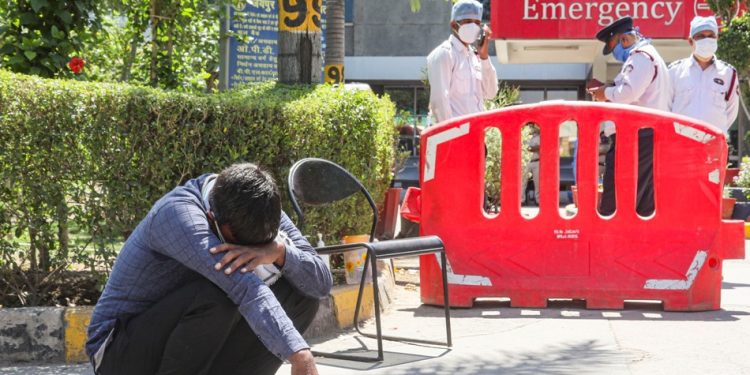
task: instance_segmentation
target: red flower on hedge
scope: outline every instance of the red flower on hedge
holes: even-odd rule
[[[82,58],[78,57],[73,57],[68,64],[68,68],[75,74],[80,74],[83,70],[85,65],[85,61]]]

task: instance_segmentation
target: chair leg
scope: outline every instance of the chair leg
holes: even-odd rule
[[[367,337],[373,337],[373,335],[361,331],[359,324],[359,315],[366,283],[367,268],[370,267],[373,286],[373,292],[374,310],[376,321],[376,336],[378,344],[378,353],[377,360],[382,361],[384,357],[383,354],[382,333],[380,311],[379,290],[377,280],[377,258],[372,253],[370,249],[367,249],[366,257],[364,262],[363,273],[361,279],[354,316],[353,324],[357,332],[361,335]]]
[[[399,336],[383,335],[380,314],[379,286],[378,286],[376,269],[377,265],[377,257],[371,253],[369,248],[365,261],[366,266],[362,276],[354,318],[354,325],[357,332],[362,336],[377,339],[380,348],[382,348],[382,340],[418,343],[434,345],[443,345],[452,347],[450,327],[450,308],[447,297],[448,291],[447,274],[446,267],[442,267],[442,274],[444,282],[444,296],[446,303],[444,307],[446,319],[447,339],[445,343],[433,340],[428,340]],[[376,334],[364,332],[359,328],[359,313],[362,299],[366,276],[366,267],[371,264],[373,271],[372,275],[376,323]],[[443,264],[447,264],[444,250],[441,253]]]
[[[359,360],[371,362],[379,362],[384,359],[383,344],[383,339],[395,341],[430,344],[445,345],[452,348],[452,337],[450,323],[450,318],[449,291],[447,277],[447,261],[445,251],[441,251],[443,288],[444,290],[444,307],[446,322],[446,343],[430,340],[417,339],[405,337],[383,335],[382,330],[380,308],[380,299],[377,275],[377,257],[368,246],[363,269],[363,273],[361,278],[353,322],[356,331],[362,336],[377,339],[378,351],[377,358],[371,358],[355,356],[331,355],[324,353],[320,353],[321,355],[334,358]],[[368,266],[371,268],[371,275],[373,286],[373,298],[375,314],[376,334],[372,334],[364,332],[360,329],[359,322],[359,315],[362,303]]]
[[[384,357],[383,350],[383,341],[381,321],[380,310],[379,289],[378,285],[377,272],[377,257],[372,253],[371,260],[372,277],[373,287],[373,293],[374,305],[376,321],[376,328],[378,347],[378,359],[382,361]]]
[[[444,305],[446,324],[446,332],[447,338],[446,342],[448,347],[452,347],[452,338],[450,322],[450,314],[449,291],[449,287],[447,277],[447,262],[445,250],[441,251],[442,268],[442,278],[444,294]]]
[[[363,293],[366,282],[367,269],[368,265],[372,264],[373,272],[372,271],[374,294],[374,302],[376,314],[376,325],[378,341],[378,354],[376,358],[363,356],[313,351],[312,354],[319,357],[366,362],[382,362],[384,358],[383,349],[381,328],[379,304],[379,293],[377,284],[376,257],[371,256],[371,249],[368,248],[367,251],[362,274],[353,321],[355,329],[362,335],[368,337],[374,336],[362,332],[359,327],[359,314],[362,302]]]
[[[363,334],[359,327],[359,316],[363,298],[364,290],[366,283],[367,268],[369,267],[370,260],[371,256],[369,248],[367,250],[363,270],[361,277],[354,314],[353,321],[353,325],[355,329],[358,333]]]
[[[378,298],[378,286],[377,281],[378,277],[374,267],[377,261],[370,253],[371,251],[368,247],[365,259],[365,265],[362,274],[362,278],[359,284],[359,294],[357,294],[357,304],[354,310],[354,328],[363,336],[372,337],[359,330],[359,311],[362,306],[362,297],[364,294],[365,284],[367,277],[367,267],[372,258],[373,272],[372,271],[373,280],[373,291],[375,294],[375,324],[378,334],[378,356],[375,358],[356,355],[329,353],[314,351],[312,352],[314,356],[328,358],[341,359],[349,361],[372,362],[382,362],[384,357],[383,354],[383,342],[381,338],[380,319],[380,301]]]

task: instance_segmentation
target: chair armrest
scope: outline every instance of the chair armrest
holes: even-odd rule
[[[327,246],[314,249],[319,254],[334,254],[357,249],[365,248],[369,251],[375,254],[378,259],[382,259],[395,257],[419,255],[437,252],[444,251],[444,246],[442,240],[437,236],[424,236],[420,237],[390,240],[368,243],[353,243]]]
[[[368,247],[376,254],[379,259],[427,254],[444,251],[444,245],[441,239],[437,236],[425,236],[419,237],[401,239],[389,240],[364,244]]]
[[[348,243],[346,244],[333,245],[315,248],[315,251],[319,254],[334,254],[341,253],[352,250],[364,248],[369,248],[366,243]]]

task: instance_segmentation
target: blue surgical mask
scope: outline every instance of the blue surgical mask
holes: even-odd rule
[[[630,54],[635,47],[636,43],[627,48],[623,47],[621,42],[619,42],[615,47],[612,52],[614,58],[619,61],[623,63],[627,60]]]

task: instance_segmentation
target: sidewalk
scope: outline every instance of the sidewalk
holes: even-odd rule
[[[385,362],[372,364],[318,358],[320,375],[379,374],[399,375],[414,374],[702,374],[750,374],[750,358],[746,354],[750,345],[750,259],[724,261],[724,283],[722,293],[722,311],[688,313],[664,312],[659,305],[630,304],[623,310],[585,310],[581,304],[569,301],[553,301],[548,309],[517,309],[498,301],[484,301],[469,309],[452,309],[454,347],[450,349],[384,341]],[[385,333],[441,340],[445,337],[442,310],[436,307],[420,306],[418,290],[406,283],[399,283],[395,301],[383,318]],[[0,374],[26,375],[93,374],[88,366],[23,366],[0,368]],[[348,334],[313,343],[315,350],[340,351],[351,349],[376,348],[375,341]],[[285,364],[277,374],[290,374],[290,366]]]
[[[750,374],[750,359],[746,354],[750,345],[750,259],[724,262],[724,283],[722,293],[722,310],[696,313],[664,312],[659,305],[627,304],[625,310],[585,310],[582,304],[569,301],[555,301],[546,309],[524,309],[510,308],[507,302],[491,301],[482,302],[471,309],[452,309],[454,347],[450,349],[384,342],[385,362],[380,365],[318,359],[320,374],[333,375],[355,374],[368,368],[367,374],[646,374]],[[436,339],[444,338],[444,324],[440,308],[419,306],[419,294],[401,288],[392,309],[383,319],[385,333]],[[351,334],[314,346],[320,350],[343,350],[360,347],[362,341],[371,349],[376,349],[375,340],[357,338]],[[286,364],[279,373],[288,375],[290,367]]]

